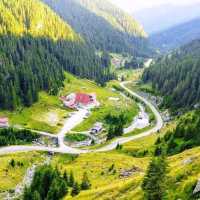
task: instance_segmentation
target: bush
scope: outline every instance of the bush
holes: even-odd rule
[[[88,177],[86,171],[83,175],[82,183],[81,184],[81,188],[82,190],[86,190],[90,189],[91,185],[91,184]]]
[[[110,172],[114,170],[115,166],[113,163],[108,170]]]
[[[109,126],[107,138],[107,140],[113,139],[115,137],[122,136],[123,134],[124,126],[126,123],[126,118],[124,114],[114,115],[113,115],[110,114],[105,117],[106,122]]]
[[[15,166],[15,161],[16,160],[12,159],[9,164],[11,166],[14,168]]]

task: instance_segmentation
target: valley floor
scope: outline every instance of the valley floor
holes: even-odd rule
[[[0,186],[0,198],[6,198],[7,192],[12,193],[20,182],[24,179],[25,174],[30,167],[42,163],[45,159],[46,153],[37,152],[33,150],[62,152],[63,153],[81,154],[79,155],[59,154],[55,154],[52,158],[50,162],[51,165],[58,168],[62,173],[66,170],[68,173],[73,172],[76,180],[80,183],[84,172],[87,172],[92,188],[86,191],[81,191],[79,195],[72,197],[69,193],[64,199],[68,200],[72,199],[83,200],[99,199],[100,200],[114,199],[125,200],[129,199],[140,200],[144,199],[143,192],[141,188],[141,184],[155,148],[154,145],[158,137],[165,134],[169,130],[173,130],[176,124],[176,120],[171,122],[162,128],[163,123],[160,114],[152,104],[142,97],[132,91],[125,86],[129,82],[125,82],[120,84],[122,88],[142,101],[151,109],[155,116],[157,121],[156,126],[148,130],[144,130],[139,134],[115,139],[104,146],[100,146],[95,149],[84,149],[86,150],[72,148],[65,146],[58,148],[22,146],[14,147],[8,147],[0,150],[2,154],[10,152],[12,154],[0,156],[0,162],[2,163],[0,171],[0,179],[2,183]],[[178,199],[187,200],[195,186],[200,175],[199,147],[193,149],[184,151],[184,152],[167,158],[168,167],[167,174],[167,199],[174,200]],[[13,153],[13,151],[34,151],[31,152]],[[84,128],[88,126],[88,122],[82,122]],[[121,149],[116,149],[117,144],[122,144]],[[14,159],[15,165],[11,164]],[[59,133],[63,133],[66,131],[62,131]]]
[[[120,83],[120,85],[123,89],[131,95],[138,99],[151,109],[156,118],[156,126],[140,134],[132,136],[124,137],[119,138],[115,139],[106,145],[96,150],[85,150],[77,149],[67,146],[64,142],[65,131],[70,131],[70,130],[84,119],[85,113],[81,114],[80,120],[76,120],[77,116],[76,113],[72,118],[68,119],[72,121],[69,122],[70,127],[66,123],[63,128],[59,133],[58,136],[59,147],[57,148],[53,147],[35,146],[17,146],[1,148],[0,150],[0,154],[13,153],[13,152],[22,151],[34,151],[32,150],[38,151],[36,150],[43,151],[50,151],[54,152],[67,153],[76,154],[94,152],[94,151],[101,152],[109,151],[115,149],[117,145],[126,143],[132,140],[147,136],[161,129],[163,125],[163,122],[161,117],[159,113],[155,107],[149,102],[144,98],[135,93],[129,89],[125,86],[128,82],[124,82]],[[82,112],[81,108],[77,113],[78,114],[79,112],[82,113]],[[65,122],[68,123],[68,121]]]
[[[66,153],[84,153],[88,152],[89,154],[80,155],[71,160],[71,156],[67,155],[61,155],[59,154],[53,157],[52,165],[57,166],[62,170],[66,169],[69,171],[73,170],[74,173],[79,181],[84,171],[88,171],[92,184],[93,185],[91,190],[85,192],[81,192],[77,199],[85,199],[98,198],[99,194],[103,194],[101,196],[106,198],[111,195],[115,198],[120,198],[124,196],[125,199],[128,194],[127,191],[130,191],[130,196],[134,195],[138,192],[139,186],[149,161],[149,157],[139,158],[135,158],[125,153],[114,150],[118,144],[123,144],[128,142],[132,140],[137,140],[146,136],[152,134],[162,127],[162,120],[159,115],[156,109],[144,99],[138,96],[127,88],[126,88],[124,84],[120,84],[124,89],[136,96],[146,103],[155,113],[158,118],[156,127],[137,135],[119,138],[112,141],[107,146],[99,148],[98,150],[79,150],[64,146],[59,149],[46,147],[34,147],[29,146],[29,147],[24,146],[8,147],[4,149],[0,149],[1,153],[11,153],[16,151],[35,151],[33,150],[52,151]],[[25,153],[19,153],[15,154],[7,155],[7,166],[14,155],[22,155]],[[106,153],[89,153],[95,151],[111,151]],[[6,189],[13,189],[14,185],[10,185]],[[23,175],[21,174],[18,180],[22,179]],[[132,192],[131,188],[135,188],[137,190]],[[66,199],[70,199],[71,197],[67,195]],[[38,159],[33,158],[33,162]],[[27,153],[27,155],[32,154],[31,152]],[[109,168],[113,166],[111,171]],[[2,155],[0,158],[4,158]],[[18,159],[16,156],[16,162]],[[30,166],[26,166],[27,169]],[[110,184],[112,181],[112,187]],[[19,167],[20,171],[22,169]],[[128,176],[126,175],[128,172]]]

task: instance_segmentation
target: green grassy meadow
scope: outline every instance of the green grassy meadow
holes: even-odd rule
[[[67,117],[69,111],[62,107],[61,103],[58,98],[57,96],[51,96],[44,92],[39,93],[39,101],[30,107],[28,108],[21,108],[15,111],[9,112],[11,111],[2,111],[0,112],[0,116],[6,116],[9,118],[9,122],[11,126],[17,126],[26,128],[31,129],[53,133],[55,133],[59,131],[62,126],[62,123],[65,117]]]
[[[173,129],[177,122],[172,122],[166,126],[158,133],[133,141],[127,143],[123,145],[121,150],[115,150],[103,153],[92,153],[79,155],[75,156],[69,155],[55,154],[51,161],[51,165],[58,168],[62,173],[66,170],[69,174],[72,170],[76,180],[80,183],[84,172],[87,172],[90,181],[92,185],[91,189],[85,191],[81,191],[80,194],[72,198],[69,192],[64,199],[69,200],[73,199],[78,200],[88,200],[95,199],[99,200],[116,199],[125,200],[129,199],[144,200],[143,193],[141,186],[145,172],[151,159],[152,154],[154,150],[154,144],[158,137],[164,135],[169,130]],[[167,158],[168,165],[167,170],[166,195],[166,199],[174,200],[181,199],[186,200],[191,199],[191,200],[195,199],[191,195],[194,188],[200,175],[200,149],[197,147]],[[28,167],[32,166],[35,163],[41,162],[44,158],[44,154],[33,152],[31,153],[22,153],[0,156],[0,191],[3,191],[13,189],[23,178]],[[23,166],[12,168],[9,164],[12,159],[22,162]],[[134,168],[137,169],[132,174],[127,177],[120,176],[123,172]],[[135,153],[148,149],[149,153],[145,155],[141,155],[137,156]],[[189,160],[191,162],[185,162]]]
[[[125,69],[121,68],[121,69],[116,70],[117,75],[121,77],[124,77],[125,79],[125,81],[137,81],[141,78],[143,71],[143,69],[133,69],[135,70],[131,69]]]
[[[65,141],[70,142],[80,142],[86,140],[88,137],[86,135],[78,133],[74,133],[76,134],[66,134],[65,139]]]

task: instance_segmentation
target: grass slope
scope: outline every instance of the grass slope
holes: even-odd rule
[[[83,173],[87,172],[92,185],[92,187],[90,190],[81,192],[78,196],[73,199],[82,199],[86,200],[93,199],[107,199],[112,197],[114,199],[118,199],[127,197],[127,195],[133,195],[132,193],[134,189],[139,190],[140,181],[141,181],[149,161],[149,158],[136,158],[116,152],[109,152],[107,153],[95,153],[83,155],[78,156],[75,160],[69,162],[65,156],[66,155],[58,155],[53,159],[52,164],[60,169],[64,171],[66,169],[68,172],[73,171],[74,175],[75,175],[75,179],[81,182]],[[120,178],[119,175],[122,170],[128,170],[134,168],[132,167],[137,167],[142,171],[133,173],[130,177],[126,178]],[[67,200],[73,198],[68,195],[65,199]],[[109,170],[114,163],[114,169],[110,171]],[[137,193],[137,191],[134,192]]]
[[[37,152],[30,152],[28,153],[19,153],[1,156],[0,157],[0,193],[6,190],[14,189],[18,183],[22,182],[22,181],[27,169],[28,168],[32,166],[34,164],[40,162],[44,159],[44,154],[41,154]],[[14,167],[10,166],[9,163],[13,158],[16,161],[14,162],[19,162],[23,163],[23,166],[17,166],[17,165]]]
[[[188,150],[183,152],[183,153],[173,156],[168,159],[169,161],[169,169],[167,186],[167,199],[175,200],[176,199],[188,200],[189,199],[193,200],[194,199],[199,199],[192,195],[193,190],[197,183],[198,179],[200,176],[200,149],[199,147]],[[186,161],[191,159],[191,162],[186,163]]]
[[[172,122],[162,128],[160,131],[160,133],[155,133],[151,135],[147,136],[143,138],[140,138],[138,139],[124,144],[123,147],[122,152],[131,153],[129,154],[136,152],[140,152],[145,150],[149,150],[151,151],[154,147],[154,145],[158,137],[165,135],[167,131],[172,130],[173,130],[176,124],[176,122]]]

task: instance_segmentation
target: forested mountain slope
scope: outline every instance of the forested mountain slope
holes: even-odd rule
[[[94,50],[90,47],[73,31],[71,27],[67,24],[48,7],[42,2],[38,0],[28,0],[28,4],[26,0],[2,0],[0,3],[0,85],[0,108],[14,109],[23,104],[24,105],[29,106],[38,99],[38,91],[43,90],[47,91],[52,94],[56,94],[61,86],[64,79],[64,69],[76,75],[87,78],[93,79],[100,83],[104,83],[108,79],[112,78],[108,66],[103,66],[103,61],[95,55]]]
[[[106,0],[58,0],[57,1],[51,0],[42,0],[46,3],[52,8],[64,19],[79,33],[89,42],[93,45],[100,50],[105,50],[118,53],[127,52],[133,54],[143,54],[144,47],[146,43],[145,39],[147,36],[143,29],[141,25],[137,22],[130,16],[119,9]]]
[[[153,87],[161,92],[165,96],[164,101],[164,105],[172,107],[191,107],[199,103],[200,103],[200,56],[199,58],[200,50],[200,40],[196,40],[182,47],[178,50],[168,55],[158,59],[150,68],[146,69],[143,75],[143,81],[152,83]]]
[[[157,152],[159,152],[159,148],[166,152],[166,154],[170,155],[174,155],[183,151],[189,149],[199,146],[200,146],[200,110],[197,110],[193,112],[190,112],[180,117],[180,118],[175,129],[167,132],[164,136],[165,137],[158,138],[156,145]]]
[[[43,3],[38,0],[31,0],[28,2],[25,0],[20,0],[16,1],[12,0],[2,0],[0,3],[0,16],[1,20],[0,29],[0,35],[12,34],[16,36],[22,36],[25,34],[29,34],[35,37],[46,37],[50,38],[54,40],[63,39],[73,40],[77,40],[78,37],[69,25],[61,20],[49,7],[44,5]]]
[[[169,29],[159,33],[151,35],[150,38],[150,42],[154,47],[159,49],[160,51],[164,51],[164,52],[172,49],[175,48],[179,47],[192,41],[192,40],[200,38],[200,18],[196,18],[196,19],[190,21],[186,23],[181,24],[177,26],[175,26]]]

